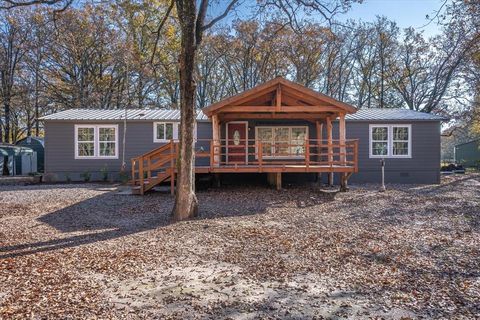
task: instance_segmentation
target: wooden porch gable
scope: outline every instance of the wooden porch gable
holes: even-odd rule
[[[296,119],[315,120],[324,119],[330,116],[334,118],[343,114],[353,113],[357,110],[352,106],[310,89],[280,77],[277,78],[211,105],[203,109],[203,112],[214,121],[215,115],[222,122],[231,120],[250,119]]]

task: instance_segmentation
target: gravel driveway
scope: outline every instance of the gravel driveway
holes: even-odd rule
[[[201,216],[193,221],[169,224],[169,215],[173,202],[168,194],[160,193],[138,196],[119,195],[116,186],[98,184],[19,186],[0,186],[0,318],[74,318],[243,319],[404,318],[480,318],[480,174],[446,177],[441,185],[411,186],[392,185],[387,192],[379,194],[377,185],[359,185],[331,200],[310,188],[290,188],[279,192],[261,187],[232,187],[198,192]]]

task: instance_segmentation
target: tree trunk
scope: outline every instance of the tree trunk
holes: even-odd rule
[[[35,136],[39,137],[40,133],[39,122],[38,117],[39,119],[39,74],[38,65],[37,63],[35,70],[35,104],[34,108],[35,116]]]
[[[195,0],[189,1],[182,1],[183,12],[179,12],[180,19],[182,50],[179,58],[180,78],[180,105],[181,113],[180,136],[179,154],[177,160],[177,171],[178,169],[175,205],[173,209],[173,220],[178,221],[193,218],[198,213],[198,203],[194,188],[195,181],[194,164],[194,143],[195,103],[195,97],[196,85],[194,79],[196,52],[195,26],[196,16],[196,9]]]
[[[4,130],[5,142],[8,143],[10,142],[10,104],[9,97],[6,97],[6,99],[4,102],[4,113],[5,125]]]

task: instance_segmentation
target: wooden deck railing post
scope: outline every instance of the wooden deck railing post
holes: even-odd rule
[[[330,171],[328,175],[328,183],[331,187],[333,184],[333,173],[332,169],[333,165],[333,156],[332,135],[332,122],[330,116],[326,118],[327,125],[328,155],[328,164],[330,167]]]
[[[355,172],[358,172],[358,140],[355,140],[354,143],[354,168]]]
[[[305,141],[305,157],[306,167],[307,171],[309,171],[310,159],[310,146],[308,138]]]
[[[147,159],[147,177],[150,181],[151,179],[151,159],[150,155]]]
[[[259,171],[262,172],[263,166],[262,168],[263,158],[262,160],[263,154],[263,147],[261,142],[258,142],[257,146],[258,150],[258,157],[259,167]]]
[[[132,186],[135,186],[136,181],[135,176],[135,172],[136,160],[135,158],[131,160],[131,175],[132,179],[131,177]]]
[[[221,161],[221,157],[220,152],[221,154],[221,145],[219,149],[217,146],[221,144],[220,135],[221,128],[220,127],[220,123],[217,115],[212,115],[212,136],[214,144],[214,165],[219,166]]]
[[[215,162],[214,159],[215,161],[214,145],[214,141],[212,140],[210,140],[210,168],[211,170],[214,166]]]
[[[345,114],[341,113],[339,117],[339,129],[340,155],[340,164],[344,166],[346,165],[346,131]]]

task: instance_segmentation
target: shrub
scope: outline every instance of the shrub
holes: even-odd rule
[[[128,183],[130,177],[129,176],[127,172],[123,170],[119,172],[119,178],[122,184],[124,184]]]
[[[65,177],[67,183],[71,183],[72,180],[69,173],[67,173],[66,172]]]
[[[91,173],[88,171],[83,172],[80,176],[84,179],[85,182],[89,182],[91,178]]]
[[[108,179],[108,167],[106,165],[100,170],[102,177],[102,179],[105,183]]]
[[[57,175],[53,173],[46,173],[43,177],[43,181],[47,183],[53,183],[57,181]]]

